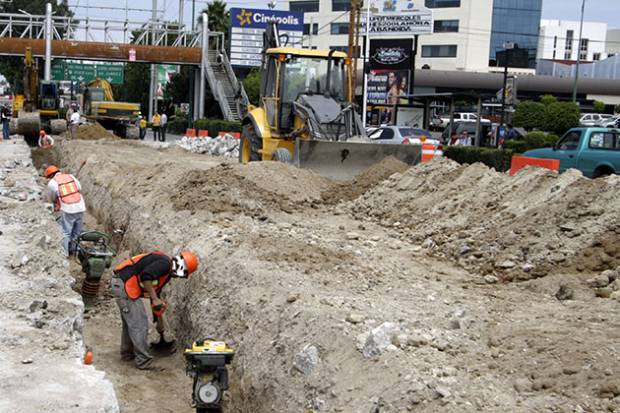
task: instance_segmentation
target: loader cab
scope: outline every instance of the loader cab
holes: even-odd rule
[[[46,114],[54,116],[59,107],[59,98],[58,87],[56,83],[52,82],[47,82],[43,81],[39,83],[39,92],[38,96],[39,102],[39,107],[41,111],[46,112],[51,112]]]
[[[274,130],[286,133],[300,126],[296,124],[294,104],[302,96],[323,96],[328,97],[340,104],[349,101],[347,97],[347,83],[350,67],[346,54],[342,52],[323,50],[317,50],[286,48],[267,49],[263,69],[265,74],[261,88],[261,105],[264,107],[269,125]]]

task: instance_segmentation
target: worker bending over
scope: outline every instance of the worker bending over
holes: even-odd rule
[[[141,298],[149,298],[154,315],[160,318],[168,306],[159,296],[164,286],[173,278],[186,278],[198,268],[198,258],[189,251],[183,251],[178,255],[171,258],[158,250],[148,253],[135,256],[120,263],[113,271],[113,277],[111,281],[111,288],[119,307],[122,321],[121,354],[121,359],[125,361],[135,360],[136,366],[140,369],[158,369],[153,364],[153,358],[149,352],[148,343],[148,318]],[[161,336],[163,333],[158,324],[158,330]]]
[[[54,211],[60,211],[60,221],[63,231],[63,244],[65,256],[68,256],[75,251],[75,243],[82,230],[84,212],[86,211],[84,200],[81,194],[81,186],[79,181],[71,174],[62,173],[55,165],[50,165],[45,171],[45,175],[49,180],[47,188],[48,192],[47,194],[48,198],[54,205]]]
[[[38,146],[41,148],[49,148],[53,146],[54,145],[54,141],[52,137],[46,134],[46,133],[43,129],[42,131],[41,129],[40,134],[38,141]]]

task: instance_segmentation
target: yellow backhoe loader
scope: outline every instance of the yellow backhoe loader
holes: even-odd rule
[[[128,137],[132,137],[137,138],[138,133],[135,124],[137,118],[140,114],[140,104],[136,103],[120,102],[115,101],[110,83],[104,79],[97,78],[88,83],[83,94],[83,113],[86,118],[97,121],[106,129],[113,130],[116,135],[123,138]]]
[[[362,123],[353,103],[352,76],[351,60],[345,53],[333,50],[317,50],[283,47],[276,23],[271,21],[265,32],[261,70],[260,107],[249,106],[242,122],[243,127],[240,148],[240,162],[267,160],[290,162],[299,167],[312,169],[324,176],[339,180],[350,179],[385,157],[393,156],[409,164],[419,163],[421,156],[421,147],[417,145],[376,144],[368,140]]]
[[[54,134],[58,134],[66,131],[66,121],[63,119],[59,119],[59,112],[60,102],[58,90],[58,86],[55,82],[47,81],[39,81],[37,63],[36,59],[33,57],[31,48],[27,47],[25,51],[24,62],[24,71],[23,84],[24,94],[16,96],[14,107],[14,113],[18,113],[17,122],[17,127],[18,133],[23,135],[26,141],[31,145],[36,145],[40,130],[44,129]]]

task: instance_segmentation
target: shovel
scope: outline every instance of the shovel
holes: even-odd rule
[[[176,350],[176,343],[174,339],[169,341],[165,340],[165,323],[164,318],[163,311],[157,314],[153,310],[153,319],[156,324],[156,328],[159,334],[159,341],[150,343],[151,348],[158,351],[163,351],[168,350],[170,354],[174,353]]]

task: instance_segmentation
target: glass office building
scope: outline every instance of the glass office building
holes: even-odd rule
[[[504,44],[508,42],[516,43],[520,49],[528,49],[528,66],[534,69],[536,60],[540,26],[542,6],[542,0],[494,0],[493,7],[492,28],[490,50],[490,66],[497,66],[496,53],[504,49]]]

